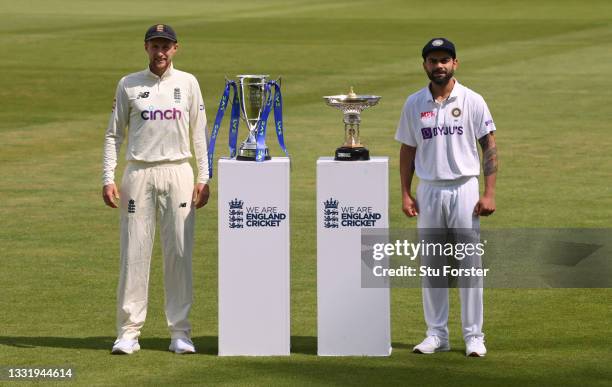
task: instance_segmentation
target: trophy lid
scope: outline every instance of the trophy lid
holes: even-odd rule
[[[236,75],[236,77],[241,78],[266,78],[270,76],[267,74],[238,74],[240,75]]]
[[[377,103],[381,96],[371,95],[359,95],[355,93],[352,85],[348,94],[335,95],[331,96],[324,96],[323,98],[326,100],[328,104],[333,105],[345,103],[351,104],[352,103],[358,104],[362,103],[366,103],[371,106]]]
[[[244,80],[254,80],[257,82],[249,82],[249,84],[259,84],[257,83],[265,84],[267,79],[269,78],[269,74],[242,74],[240,75],[236,75],[236,76],[241,83]]]
[[[376,105],[381,97],[382,96],[370,95],[360,95],[355,93],[352,86],[351,86],[348,94],[328,96],[323,97],[328,105],[339,108],[345,110],[358,110],[360,111],[368,107]]]

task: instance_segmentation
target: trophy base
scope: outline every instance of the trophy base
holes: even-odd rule
[[[370,160],[369,151],[364,147],[341,147],[335,150],[335,161],[351,161],[366,160]]]
[[[256,159],[256,149],[240,148],[236,157],[236,160],[247,161],[255,161]],[[264,160],[270,160],[271,158],[268,151],[268,147],[265,150],[265,156]]]

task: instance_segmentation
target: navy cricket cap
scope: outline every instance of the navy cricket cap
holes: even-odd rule
[[[422,49],[422,56],[424,60],[430,52],[437,51],[445,51],[449,53],[454,60],[456,57],[456,53],[454,44],[450,41],[445,38],[434,38],[429,41]]]
[[[168,25],[164,24],[157,24],[150,27],[147,31],[145,35],[145,41],[148,41],[152,39],[159,38],[163,38],[168,39],[174,42],[177,42],[176,34],[172,27]]]

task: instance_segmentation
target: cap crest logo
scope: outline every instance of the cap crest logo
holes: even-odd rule
[[[157,24],[156,31],[159,32],[163,32],[164,30],[164,26],[163,24],[159,24],[158,26]]]
[[[431,45],[437,47],[442,45],[444,44],[443,40],[439,39],[435,39],[437,40],[432,41]]]

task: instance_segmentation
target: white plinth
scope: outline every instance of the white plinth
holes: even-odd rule
[[[290,238],[289,215],[290,175],[289,158],[274,158],[261,163],[223,159],[219,160],[218,169],[219,211],[218,220],[219,246],[219,356],[265,356],[290,354]]]
[[[388,228],[388,157],[375,157],[368,161],[335,161],[331,158],[320,158],[317,162],[317,288],[318,310],[318,354],[322,356],[388,356],[391,352],[390,316],[390,288],[361,288],[361,227]],[[363,218],[365,213],[374,214],[370,218],[377,218],[360,224],[351,224],[351,220],[342,218],[356,213]]]

